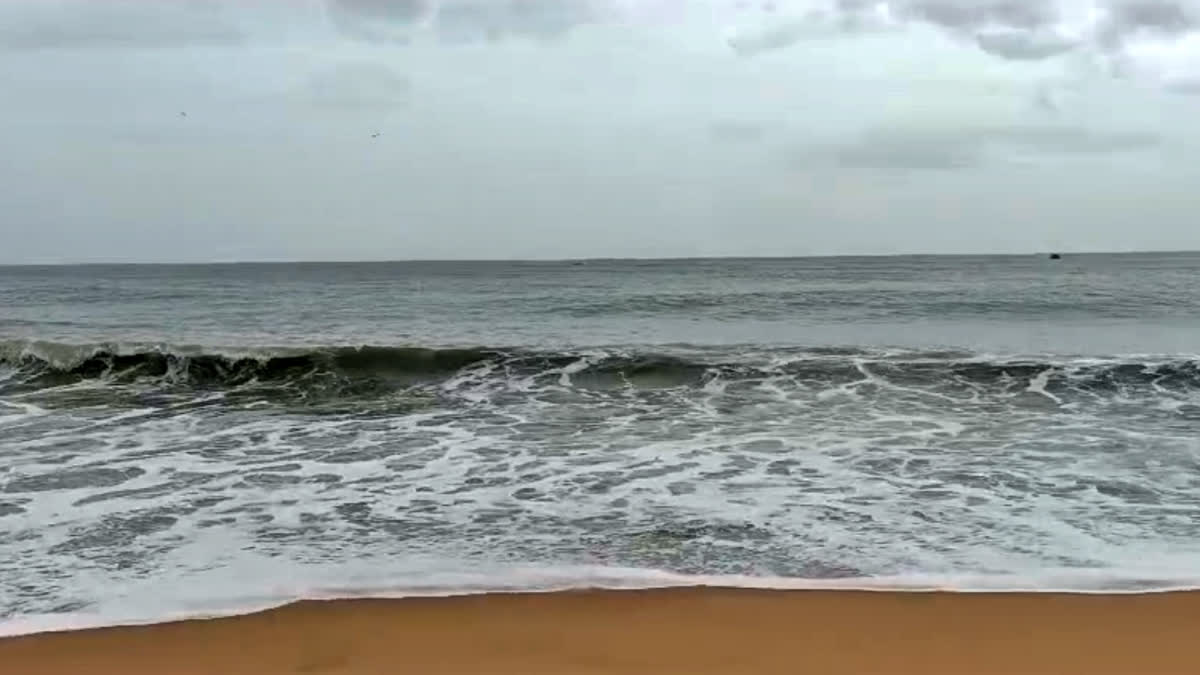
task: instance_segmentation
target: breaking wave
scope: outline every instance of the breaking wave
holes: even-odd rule
[[[587,388],[640,387],[683,387],[784,377],[797,385],[813,384],[827,387],[860,382],[945,390],[1011,389],[1018,391],[1117,393],[1136,389],[1178,391],[1200,389],[1200,360],[1191,356],[1084,358],[1004,357],[949,351],[868,350],[849,348],[719,348],[678,346],[657,351],[611,348],[546,351],[517,348],[441,348],[410,346],[339,346],[300,348],[224,350],[184,347],[99,344],[82,345],[21,341],[0,342],[0,393],[15,390],[27,391],[88,382],[99,384],[150,384],[218,390],[256,385],[290,385],[341,394],[383,393],[462,380],[526,379]]]

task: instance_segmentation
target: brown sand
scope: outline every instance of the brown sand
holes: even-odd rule
[[[304,602],[249,616],[16,637],[0,640],[0,672],[24,675],[273,675],[283,673],[473,673],[501,675],[786,673],[790,674],[1052,675],[1088,674],[1156,675],[1200,673],[1200,593],[1187,592],[1143,595],[983,594],[677,589],[673,590],[502,595],[428,599]]]

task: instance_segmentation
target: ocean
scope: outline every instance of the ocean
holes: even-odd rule
[[[0,631],[240,611],[303,597],[466,593],[495,590],[712,584],[778,587],[873,587],[1133,591],[1200,586],[1200,253],[1048,256],[350,263],[0,267],[0,620]]]

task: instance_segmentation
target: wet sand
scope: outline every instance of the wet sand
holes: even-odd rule
[[[307,601],[247,616],[0,638],[0,671],[24,675],[213,675],[305,673],[381,674],[406,673],[473,673],[497,675],[788,673],[966,675],[1107,674],[1162,675],[1200,672],[1195,642],[1200,632],[1200,593],[1188,592],[1137,595],[975,594],[831,591],[775,591],[695,588],[645,591],[598,591],[385,600]]]

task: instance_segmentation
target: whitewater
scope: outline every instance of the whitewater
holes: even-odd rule
[[[1047,258],[1042,256],[590,262],[0,267],[0,439],[0,605],[7,633],[246,611],[300,598],[685,585],[1142,592],[1196,587],[1200,562],[1196,524],[1200,500],[1200,377],[1192,279],[1200,259],[1187,253]]]

